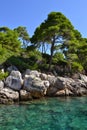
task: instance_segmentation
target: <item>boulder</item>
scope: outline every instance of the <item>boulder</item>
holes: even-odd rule
[[[71,88],[69,88],[73,93],[74,95],[78,95],[78,96],[82,95],[86,95],[87,93],[87,86],[84,81],[77,79],[79,80],[76,80],[70,84],[71,86]]]
[[[6,78],[5,85],[10,88],[14,90],[17,90],[18,91],[22,88],[23,82],[21,73],[18,71],[11,71],[10,75]]]
[[[8,72],[11,73],[11,71],[18,71],[17,67],[13,65],[11,67],[10,65],[7,69]]]
[[[49,82],[51,86],[52,83],[53,85],[56,79],[56,77],[55,76],[47,75],[47,79]]]
[[[48,79],[50,83],[50,86],[47,91],[47,95],[51,96],[55,96],[58,91],[63,90],[66,88],[67,78],[59,77],[52,77],[54,78],[51,77]]]
[[[40,75],[41,74],[37,71],[35,70],[31,70],[33,71],[30,71],[30,75],[34,75],[35,77],[39,77]]]
[[[65,88],[65,96],[73,96],[74,95],[73,92],[72,92],[67,88]]]
[[[27,76],[29,77],[25,77],[24,82],[23,89],[27,90],[28,92],[29,90],[32,86],[32,82],[35,77],[30,75]]]
[[[41,73],[40,76],[41,80],[47,80],[47,75],[43,73]]]
[[[31,69],[30,71],[30,69],[26,69],[26,70],[23,74],[23,78],[28,77],[30,74]]]
[[[65,96],[65,90],[60,90],[56,92],[55,95],[56,96]]]
[[[20,100],[23,101],[27,101],[32,99],[31,93],[25,90],[20,90]]]
[[[23,78],[28,77],[30,76],[28,75],[31,75],[35,77],[39,77],[40,75],[40,73],[38,71],[34,70],[32,70],[32,71],[28,69],[24,72],[23,77]]]
[[[47,91],[47,95],[50,96],[60,96],[58,95],[65,96],[63,95],[67,96],[71,96],[70,95],[72,96],[75,95],[75,96],[79,95],[83,95],[87,93],[87,86],[85,82],[81,80],[77,79],[75,80],[71,78],[65,77],[58,77],[60,76],[53,78],[50,80],[48,81],[50,81],[50,85]]]
[[[87,82],[87,76],[82,74],[79,74],[81,80],[85,82],[86,84]]]
[[[11,104],[15,102],[13,101],[19,101],[19,93],[18,92],[11,90],[13,89],[8,88],[4,88],[0,90],[0,103],[5,104]]]
[[[4,88],[4,82],[0,80],[0,90]]]
[[[5,86],[17,91],[19,91],[21,89],[22,85],[21,84],[21,80],[18,78],[12,76],[8,76],[6,79],[5,84]]]
[[[50,85],[49,81],[45,81],[47,80],[43,81],[43,82],[45,86],[45,88],[44,95],[48,94],[47,93],[47,91]]]
[[[24,79],[24,87],[23,88],[31,93],[32,97],[37,98],[43,97],[46,93],[47,89],[48,85],[49,86],[48,82],[43,81],[39,78],[35,77],[32,75],[30,75],[30,76]]]
[[[23,84],[22,76],[20,72],[18,71],[11,71],[10,76],[17,78],[21,81],[21,84]]]

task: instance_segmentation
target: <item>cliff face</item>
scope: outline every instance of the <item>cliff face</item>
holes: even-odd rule
[[[11,70],[8,72],[10,72],[9,76],[3,81],[0,81],[0,103],[2,104],[6,104],[11,103],[11,104],[18,101],[25,101],[30,100],[36,98],[40,98],[46,96],[52,96],[50,97],[57,96],[83,96],[87,95],[87,77],[86,75],[78,74],[78,78],[73,78],[56,76],[38,72],[39,71],[34,70],[32,71],[28,69],[22,75],[16,68],[16,70],[11,67],[7,70]]]

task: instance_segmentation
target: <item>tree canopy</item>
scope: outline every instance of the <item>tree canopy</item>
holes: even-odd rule
[[[15,30],[18,34],[19,39],[22,43],[22,47],[24,48],[28,48],[27,47],[30,41],[30,38],[28,33],[26,29],[26,27],[20,26],[14,29],[14,32]]]
[[[6,48],[11,50],[18,51],[20,49],[21,43],[18,39],[18,35],[15,31],[10,29],[6,27],[1,27],[0,30],[0,43],[2,46],[2,48]]]
[[[19,27],[12,29],[7,28],[9,27],[0,27],[0,62],[2,62],[8,59],[5,59],[15,55],[19,57],[14,57],[11,58],[10,62],[19,66],[23,69],[22,70],[27,67],[34,69],[44,70],[48,71],[52,71],[54,70],[59,73],[61,71],[63,74],[70,73],[70,74],[80,72],[80,73],[84,73],[84,71],[87,75],[87,38],[83,38],[80,32],[74,28],[74,27],[70,21],[65,15],[60,12],[53,12],[49,13],[46,19],[36,28],[32,37],[30,37],[26,28],[27,27],[21,26],[17,26]],[[3,56],[5,60],[1,60]],[[23,67],[21,65],[22,63]]]
[[[51,44],[50,53],[49,69],[50,69],[52,61],[52,58],[54,53],[56,49],[57,48],[61,45],[59,44],[62,44],[69,41],[76,38],[74,38],[74,34],[73,32],[74,28],[70,21],[61,13],[59,12],[50,12],[52,13],[48,14],[48,16],[46,20],[37,28],[36,29],[32,38],[31,37],[31,42],[35,43],[36,45],[36,43],[43,44],[44,42],[50,44]]]

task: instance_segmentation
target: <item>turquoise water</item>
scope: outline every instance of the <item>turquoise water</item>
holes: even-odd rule
[[[38,100],[36,100],[32,102],[28,102],[24,105],[20,104],[22,105],[15,104],[17,105],[7,105],[9,106],[4,105],[0,105],[0,130],[87,130],[87,97],[69,98],[64,98],[60,97],[62,98],[50,98]]]

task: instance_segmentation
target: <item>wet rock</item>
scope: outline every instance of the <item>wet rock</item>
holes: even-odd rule
[[[23,101],[27,101],[32,99],[31,93],[25,90],[20,90],[20,100]]]

